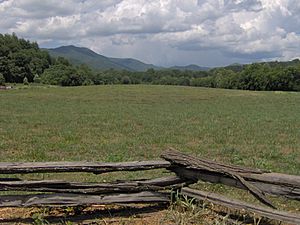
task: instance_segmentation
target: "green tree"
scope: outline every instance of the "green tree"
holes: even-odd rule
[[[131,82],[130,78],[128,77],[130,76],[124,76],[123,78],[122,76],[121,83],[124,84],[130,84]]]
[[[191,84],[191,86],[206,87],[215,87],[215,81],[213,76],[207,76],[209,77],[197,78],[192,79]]]
[[[239,76],[238,74],[231,70],[225,69],[221,68],[223,69],[218,69],[214,71],[215,82],[215,86],[218,88],[223,88],[232,89],[237,88],[238,84]]]
[[[83,74],[78,72],[74,67],[70,65],[68,66],[64,64],[56,64],[45,70],[43,74],[41,75],[42,83],[54,85],[69,86],[78,86],[83,85],[85,81],[88,78]]]
[[[177,81],[177,85],[188,86],[190,85],[190,79],[187,77],[180,77]]]
[[[0,73],[0,85],[4,86],[5,84],[5,79],[2,73]]]
[[[28,41],[24,39],[20,39],[14,34],[11,35],[7,34],[4,35],[0,34],[0,71],[5,78],[7,82],[13,82],[22,83],[24,78],[27,77],[28,81],[32,82],[35,74],[41,75],[43,71],[51,65],[51,58],[48,53],[39,49],[37,43]]]

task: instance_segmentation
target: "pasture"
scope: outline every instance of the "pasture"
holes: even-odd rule
[[[0,156],[2,161],[50,161],[73,160],[104,161],[126,161],[158,158],[161,151],[170,146],[193,154],[237,164],[274,170],[272,171],[300,174],[300,93],[284,92],[258,92],[169,86],[125,86],[95,86],[70,88],[52,87],[34,87],[0,92]]]
[[[227,163],[270,170],[277,172],[300,175],[300,93],[290,92],[262,92],[169,86],[133,85],[70,87],[66,88],[42,86],[19,87],[8,91],[0,91],[0,155],[1,161],[12,162],[24,161],[28,162],[41,161],[98,161],[111,162],[141,160],[158,159],[161,152],[167,148],[172,147],[187,153]],[[149,177],[155,177],[166,171],[159,170],[155,173],[151,172],[121,173],[117,173],[115,177],[80,174],[76,176],[65,174],[56,175],[40,174],[38,178],[60,178],[78,181],[93,181]],[[299,207],[298,203],[287,204],[284,200],[282,205],[289,206],[294,209]],[[227,192],[227,189],[214,184],[213,189],[217,189],[221,192]],[[206,185],[199,184],[199,187],[207,189]],[[242,194],[235,194],[240,198],[245,198]],[[26,178],[34,175],[21,175]],[[244,193],[242,190],[235,193]]]

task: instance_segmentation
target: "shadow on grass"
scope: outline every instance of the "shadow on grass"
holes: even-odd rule
[[[75,223],[79,223],[88,221],[93,220],[97,220],[106,219],[110,220],[116,218],[120,219],[128,218],[139,215],[144,214],[142,215],[158,212],[167,209],[169,206],[169,204],[157,204],[155,205],[143,205],[123,206],[121,205],[117,208],[97,209],[93,209],[85,211],[79,211],[75,210],[75,215],[67,215],[67,212],[63,215],[48,215],[42,216],[43,212],[39,214],[35,212],[36,218],[33,216],[25,218],[0,219],[0,224],[34,224],[38,221],[41,222],[37,224],[67,224],[67,222]],[[45,223],[40,223],[43,221]]]

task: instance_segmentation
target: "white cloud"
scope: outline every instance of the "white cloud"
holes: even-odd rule
[[[99,1],[93,0],[5,0],[0,2],[0,33],[14,33],[29,39],[36,40],[44,46],[51,45],[72,44],[85,46],[104,54],[115,56],[134,57],[144,60],[150,63],[169,64],[182,63],[180,64],[193,63],[211,65],[224,64],[236,62],[249,62],[253,60],[283,59],[288,60],[299,56],[300,48],[300,0],[159,0],[103,0]]]

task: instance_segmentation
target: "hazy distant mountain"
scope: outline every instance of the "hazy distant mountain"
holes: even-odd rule
[[[161,68],[154,65],[141,62],[141,61],[130,58],[111,58],[98,54],[87,48],[70,45],[71,46],[64,46],[52,49],[47,49],[50,54],[55,57],[61,56],[66,58],[72,63],[76,65],[81,64],[86,64],[92,68],[96,70],[103,70],[112,68],[115,69],[120,70],[141,71],[145,71],[150,68],[157,69]]]
[[[130,70],[139,71],[146,71],[146,70],[151,68],[156,69],[161,69],[161,67],[156,66],[152,64],[147,64],[135,59],[129,58],[108,58],[112,61],[118,64],[126,67],[132,69]]]
[[[245,66],[245,65],[237,63],[232,63],[234,64],[231,64],[227,66],[223,67],[223,68],[231,70],[235,72],[239,72],[242,71]]]
[[[177,66],[169,67],[172,69],[185,70],[200,71],[207,71],[212,68],[206,67],[202,67],[197,65],[191,64],[192,65],[182,66]]]
[[[51,56],[56,57],[61,56],[66,58],[72,63],[76,65],[82,64],[86,64],[92,68],[96,70],[104,70],[112,68],[118,70],[143,71],[145,71],[150,68],[157,69],[167,69],[162,67],[156,66],[152,64],[147,64],[135,59],[129,58],[112,58],[108,57],[98,54],[91,50],[87,48],[70,45],[71,46],[63,46],[56,48],[50,49],[46,49],[50,54]],[[211,68],[206,67],[202,67],[195,65],[189,65],[187,66],[174,66],[169,69],[187,70],[200,71],[206,71]]]

